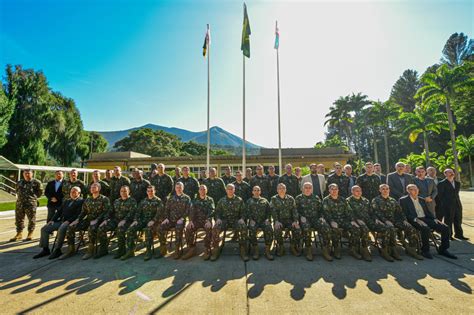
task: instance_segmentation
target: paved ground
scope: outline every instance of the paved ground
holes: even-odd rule
[[[466,236],[472,239],[468,242],[453,241],[451,251],[460,257],[455,261],[436,256],[434,260],[417,261],[405,256],[402,262],[389,263],[383,260],[375,252],[373,263],[357,261],[345,254],[342,260],[329,263],[322,259],[319,252],[315,262],[308,262],[302,257],[285,256],[270,263],[264,259],[244,263],[239,259],[236,246],[231,243],[217,262],[204,262],[199,256],[187,261],[176,261],[170,257],[144,262],[141,255],[125,262],[113,260],[111,256],[97,260],[83,261],[77,256],[63,262],[44,259],[33,260],[32,256],[39,251],[37,244],[38,239],[28,243],[5,243],[14,233],[12,215],[0,215],[0,313],[46,313],[59,312],[72,314],[89,313],[111,313],[126,314],[159,313],[188,314],[215,313],[259,314],[274,313],[314,313],[318,312],[339,313],[417,313],[421,312],[438,313],[474,314],[474,302],[472,290],[474,284],[474,192],[462,192],[464,207],[464,228]],[[38,226],[44,225],[45,211],[40,212]]]

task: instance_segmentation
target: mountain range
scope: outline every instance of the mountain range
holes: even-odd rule
[[[195,132],[184,129],[172,127],[168,127],[152,124],[151,123],[143,126],[117,131],[97,131],[109,142],[109,150],[112,150],[115,143],[124,138],[132,131],[145,128],[149,128],[153,130],[161,130],[177,136],[184,142],[192,141],[203,144],[207,144],[207,130],[203,131]],[[217,126],[215,126],[210,128],[210,140],[212,146],[227,147],[237,148],[238,147],[242,147],[242,138],[239,137]],[[250,149],[258,149],[262,147],[247,141],[245,146]]]

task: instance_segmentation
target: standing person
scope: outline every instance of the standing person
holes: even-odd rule
[[[324,176],[325,178],[325,180],[327,180],[328,174],[325,173],[325,168],[324,164],[321,163],[317,165],[317,173]]]
[[[100,176],[100,172],[98,170],[94,170],[92,174],[92,182],[89,184],[86,192],[83,192],[83,196],[86,196],[86,198],[89,193],[90,195],[90,189],[91,185],[95,183],[99,183],[101,187],[101,194],[107,197],[111,196],[110,195],[110,188],[109,183],[104,180],[101,180]]]
[[[353,172],[352,167],[350,164],[346,164],[344,167],[344,173],[349,179],[349,191],[351,191],[353,186],[356,185],[357,177],[353,175],[352,170]]]
[[[349,178],[344,174],[343,173],[342,165],[338,163],[335,163],[334,167],[336,171],[332,174],[328,176],[327,184],[328,186],[333,183],[337,185],[339,189],[339,195],[344,198],[348,197],[350,193],[349,186]]]
[[[147,180],[143,178],[143,172],[136,168],[132,171],[133,178],[130,185],[130,190],[131,196],[136,202],[138,204],[144,199],[146,198],[147,194],[147,189],[149,185],[150,187],[150,182]]]
[[[293,197],[294,198],[298,195],[300,194],[301,190],[299,187],[299,181],[297,177],[293,174],[293,169],[291,164],[286,164],[285,169],[286,173],[279,178],[279,183],[281,183],[285,184],[286,188],[287,194]]]
[[[224,183],[222,179],[217,177],[217,172],[215,168],[210,168],[209,172],[209,176],[205,181],[204,179],[203,184],[207,187],[208,193],[208,194],[216,203],[222,198],[226,195],[226,189]]]
[[[28,234],[24,241],[31,241],[36,222],[36,210],[39,202],[38,199],[42,196],[43,191],[41,182],[33,177],[33,173],[31,169],[25,169],[23,172],[23,178],[18,182],[16,191],[17,197],[15,215],[16,235],[8,241],[12,242],[22,240],[22,232],[24,228],[24,220],[26,215],[28,219]]]
[[[182,171],[182,177],[178,179],[177,183],[178,182],[180,182],[184,184],[184,193],[190,197],[192,201],[193,200],[195,199],[198,193],[200,184],[199,183],[195,178],[190,176],[190,170],[188,166],[183,166]]]
[[[433,179],[426,177],[426,172],[424,166],[418,166],[415,171],[417,176],[414,180],[414,184],[418,187],[419,191],[419,196],[423,198],[426,205],[431,212],[433,217],[437,216],[435,210],[436,208],[436,204],[435,200],[438,193],[437,189],[437,185],[435,183]]]
[[[303,176],[301,183],[301,189],[303,188],[305,183],[311,183],[313,188],[313,195],[317,196],[322,200],[324,196],[324,193],[326,189],[326,181],[324,175],[320,174],[318,174],[318,169],[316,164],[312,163],[310,166],[310,174]]]
[[[157,169],[158,165],[156,163],[152,163],[150,166],[150,171],[144,176],[149,182],[152,177],[157,175]]]
[[[105,178],[102,180],[105,182],[110,186],[111,181],[113,176],[113,171],[109,169],[108,168],[105,172]],[[89,192],[90,191],[86,192],[89,193]]]
[[[426,177],[432,179],[437,186],[442,179],[438,177],[437,176],[437,169],[431,166],[426,169],[427,174]]]
[[[173,182],[175,182],[182,176],[181,169],[180,167],[176,166],[174,171]]]
[[[202,169],[200,172],[200,176],[198,180],[200,185],[202,185],[204,181],[207,177],[207,173],[206,169]]]
[[[78,172],[76,169],[72,169],[69,173],[69,179],[63,180],[62,186],[62,190],[63,198],[65,199],[69,199],[70,197],[70,192],[71,188],[75,186],[80,188],[83,196],[87,195],[85,183],[82,180],[78,179]]]
[[[252,168],[247,168],[246,171],[244,181],[247,181],[245,182],[250,183],[251,180],[253,176],[253,173]]]
[[[251,188],[256,187],[254,186],[259,186],[261,190],[261,196],[268,200],[269,200],[270,190],[269,182],[267,177],[264,173],[264,169],[263,165],[259,164],[256,168],[256,175],[251,179],[249,183]]]
[[[382,168],[380,163],[375,163],[374,166],[374,170],[375,174],[376,174],[380,177],[381,181],[381,183],[386,183],[387,179],[386,174],[385,176],[382,172]]]
[[[220,177],[223,181],[225,185],[235,182],[236,178],[232,175],[232,170],[230,166],[225,166],[224,169],[224,175]]]
[[[268,173],[267,177],[269,184],[269,196],[270,198],[275,195],[277,194],[277,186],[279,182],[279,177],[280,177],[275,171],[275,167],[272,165],[271,164],[268,168]]]
[[[55,213],[62,203],[63,196],[62,192],[63,172],[59,170],[55,172],[55,179],[47,183],[44,193],[48,200],[47,205],[48,213],[46,222],[50,222]]]
[[[156,195],[161,199],[163,203],[166,203],[168,197],[173,191],[173,180],[170,175],[165,173],[165,165],[161,162],[157,167],[157,175],[153,176],[150,180],[150,182],[155,188]]]
[[[244,203],[245,202],[252,196],[252,190],[249,184],[243,180],[242,172],[239,169],[236,173],[236,181],[232,183],[235,187],[235,194],[243,199]]]
[[[372,162],[365,162],[365,173],[361,175],[357,178],[356,183],[362,190],[362,195],[370,201],[379,195],[379,187],[381,183],[380,177],[374,173],[374,166]]]
[[[301,188],[300,190],[302,179],[302,171],[301,167],[295,167],[295,175],[298,180],[298,191],[297,195],[301,193]]]
[[[391,173],[387,175],[387,183],[390,188],[390,196],[397,201],[403,196],[408,194],[406,188],[409,184],[413,184],[413,178],[411,174],[406,173],[406,165],[401,162],[397,162],[395,166],[396,171]]]
[[[113,206],[115,200],[119,198],[120,198],[120,191],[122,186],[126,186],[130,187],[130,179],[124,176],[122,176],[122,171],[121,167],[115,165],[114,170],[114,176],[111,181],[110,186],[110,201]]]
[[[450,236],[453,237],[453,225],[454,227],[454,237],[461,240],[470,240],[464,236],[462,226],[462,204],[459,196],[460,186],[460,182],[456,181],[454,170],[450,169],[447,169],[443,172],[446,178],[438,183],[438,195],[440,203],[438,209],[437,218],[441,221],[444,217],[444,222],[450,229]]]
[[[412,173],[412,168],[410,164],[405,164],[404,173],[408,175],[413,178],[415,177]]]

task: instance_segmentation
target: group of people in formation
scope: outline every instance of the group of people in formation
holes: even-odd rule
[[[285,175],[276,175],[274,166],[269,166],[267,175],[262,165],[257,165],[255,176],[250,168],[244,174],[237,170],[234,177],[230,167],[226,167],[223,175],[219,179],[215,167],[200,175],[199,180],[191,176],[189,167],[176,168],[174,178],[165,173],[165,164],[152,164],[150,172],[144,177],[142,170],[133,169],[131,179],[123,175],[120,166],[106,171],[104,180],[98,170],[94,171],[91,183],[87,186],[79,179],[77,170],[70,171],[68,179],[64,179],[63,171],[56,171],[54,179],[46,185],[45,194],[48,199],[47,224],[42,227],[39,245],[42,250],[33,258],[66,259],[76,254],[78,247],[78,234],[85,241],[86,251],[82,259],[99,258],[108,254],[110,238],[117,238],[118,247],[113,258],[125,260],[135,256],[137,244],[143,242],[145,249],[144,260],[167,256],[168,242],[175,240],[174,258],[188,259],[197,254],[196,244],[199,230],[204,234],[204,259],[214,261],[219,257],[225,242],[226,231],[233,231],[233,239],[239,243],[241,260],[259,259],[258,236],[262,234],[265,245],[263,255],[269,260],[285,255],[284,239],[289,237],[289,249],[293,256],[304,255],[308,261],[314,258],[313,244],[320,247],[322,257],[328,261],[341,258],[342,239],[347,239],[350,255],[357,259],[372,261],[371,242],[378,247],[381,257],[388,261],[401,260],[399,249],[401,244],[407,255],[416,259],[433,258],[430,252],[430,238],[435,230],[440,236],[439,254],[452,259],[457,258],[448,251],[451,239],[467,240],[461,227],[462,207],[459,195],[460,183],[455,180],[455,172],[451,169],[444,170],[444,180],[436,177],[436,168],[419,166],[413,176],[408,166],[400,162],[395,165],[396,171],[387,175],[380,174],[380,165],[366,162],[363,175],[354,177],[351,165],[335,164],[330,175],[324,173],[324,165],[310,164],[310,174],[297,177],[291,164],[285,166]],[[24,170],[23,179],[18,182],[16,213],[16,234],[10,241],[21,241],[25,215],[29,218],[27,240],[31,240],[35,224],[37,202],[43,191],[40,182],[33,178],[32,170]],[[55,230],[57,233],[53,248],[49,248],[49,239]],[[62,252],[63,244],[67,239],[67,251]]]

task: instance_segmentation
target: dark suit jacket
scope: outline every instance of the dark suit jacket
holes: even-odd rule
[[[400,177],[397,172],[394,172],[387,175],[387,184],[389,185],[390,189],[390,196],[396,200],[398,201],[402,196],[407,195],[406,186],[410,184],[413,184],[413,178],[412,176],[407,174],[403,174],[403,178],[405,179],[405,184],[403,187],[400,178]]]
[[[414,221],[418,216],[413,202],[410,196],[407,195],[400,198],[399,202],[401,207],[406,215],[407,219],[410,223],[413,223]],[[425,201],[423,197],[418,197],[419,202],[423,209],[425,216],[426,219],[430,220],[434,220],[433,214],[430,212],[427,206]]]
[[[461,201],[459,195],[460,187],[460,183],[457,181],[455,181],[455,187],[447,180],[449,179],[444,179],[438,183],[438,196],[437,200],[439,201],[439,207],[444,211],[454,209],[461,209],[462,211],[462,206]]]
[[[387,176],[383,174],[377,174],[380,178],[381,179],[381,183],[384,184],[388,183],[387,182]]]
[[[59,207],[62,203],[63,195],[62,191],[62,187],[63,181],[56,192],[55,187],[55,180],[51,180],[53,181],[48,182],[45,189],[45,196],[47,197],[48,201],[47,206],[50,207]],[[52,196],[53,197],[54,197],[58,200],[56,203],[51,201]]]
[[[75,220],[79,215],[82,209],[82,207],[84,200],[84,199],[80,197],[75,200],[64,200],[62,204],[58,209],[51,220],[55,222],[62,222],[67,221],[71,222]]]

